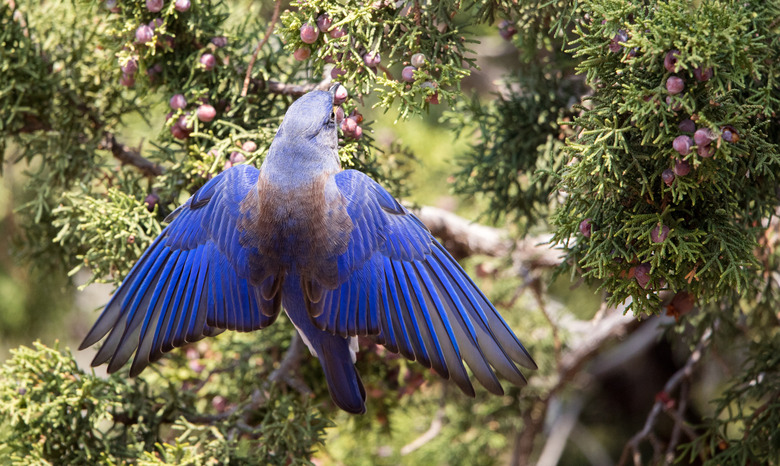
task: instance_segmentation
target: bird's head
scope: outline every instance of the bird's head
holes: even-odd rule
[[[338,142],[337,123],[334,108],[334,94],[340,84],[336,83],[327,91],[312,91],[302,96],[289,107],[284,117],[277,134],[277,138],[284,138],[287,142],[302,141],[308,141],[331,148],[336,150]]]

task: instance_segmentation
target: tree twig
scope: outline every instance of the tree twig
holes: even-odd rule
[[[119,160],[124,164],[128,164],[134,166],[147,176],[158,176],[164,174],[164,169],[159,165],[141,156],[138,152],[123,144],[119,143],[113,133],[106,132],[99,146],[100,149],[107,150],[111,152],[115,158]]]
[[[300,381],[294,379],[294,374],[301,361],[306,347],[297,331],[294,331],[290,344],[278,367],[274,369],[259,389],[254,390],[251,399],[220,413],[212,415],[204,415],[192,413],[183,413],[184,417],[190,422],[198,424],[212,424],[229,418],[238,412],[246,413],[261,404],[265,401],[265,393],[272,383],[283,381],[298,391],[307,395],[312,394],[311,390]]]
[[[661,413],[665,403],[663,400],[657,400],[654,404],[647,418],[642,430],[633,436],[626,445],[619,461],[618,466],[625,465],[631,456],[635,464],[641,464],[641,455],[639,450],[639,446],[642,441],[648,440],[652,443],[655,438],[653,431],[658,415]],[[668,394],[675,390],[683,381],[688,379],[692,374],[695,367],[702,357],[703,352],[708,345],[713,331],[718,325],[718,320],[713,325],[705,331],[683,367],[676,372],[669,378],[664,386],[663,391]],[[654,449],[657,453],[657,448],[655,444]]]
[[[400,453],[403,456],[410,454],[425,445],[439,435],[443,427],[443,420],[445,413],[446,385],[442,383],[442,395],[439,407],[432,421],[428,430],[414,440],[401,448]]]
[[[298,332],[296,330],[291,339],[290,345],[279,365],[270,375],[263,387],[264,390],[273,382],[283,381],[289,386],[304,395],[312,395],[311,389],[300,380],[295,377],[295,372],[299,365],[303,357],[306,347]]]
[[[277,22],[279,15],[281,0],[276,0],[274,8],[273,16],[265,32],[263,39],[259,42],[252,55],[248,65],[245,77],[241,94],[242,97],[246,97],[251,77],[251,73],[259,52],[269,39]]]

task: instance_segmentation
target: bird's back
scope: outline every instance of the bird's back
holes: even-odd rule
[[[269,271],[275,268],[282,269],[284,274],[293,274],[316,281],[326,288],[336,288],[338,275],[336,258],[346,251],[353,226],[331,172],[312,173],[308,176],[302,171],[287,176],[279,173],[268,174],[268,170],[261,170],[256,189],[251,191],[241,204],[242,219],[238,226],[242,231],[241,241],[246,247],[256,248],[259,270]]]

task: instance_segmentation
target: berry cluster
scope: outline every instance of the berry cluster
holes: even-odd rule
[[[174,94],[169,101],[169,105],[172,111],[167,114],[166,121],[170,120],[174,117],[177,117],[175,122],[171,125],[170,130],[171,134],[177,139],[183,140],[188,138],[193,129],[192,125],[193,121],[191,112],[185,112],[188,104],[183,94]],[[195,111],[195,115],[199,121],[206,123],[211,122],[216,117],[217,111],[215,107],[209,104],[205,98],[200,98],[198,107]]]
[[[122,73],[120,80],[121,85],[132,88],[136,82],[136,76],[143,57],[160,57],[160,52],[170,52],[178,45],[181,50],[181,40],[197,49],[204,47],[196,40],[184,39],[181,33],[174,33],[181,25],[170,21],[178,19],[181,14],[189,11],[192,5],[190,0],[174,0],[172,9],[179,13],[173,13],[165,7],[165,0],[146,0],[145,5],[145,11],[156,15],[148,22],[139,24],[133,31],[119,54],[120,66]],[[227,46],[228,42],[225,37],[218,36],[212,38],[208,47],[209,51],[200,54],[197,66],[206,71],[214,70],[217,66],[218,61],[213,52],[217,49]],[[146,73],[151,83],[163,73],[163,65],[160,61],[146,66]],[[120,13],[120,8],[115,0],[106,0],[105,5],[112,13]]]
[[[246,157],[243,152],[235,151],[231,151],[228,158],[225,162],[223,166],[223,170],[226,170],[230,168],[234,165],[242,163],[246,161]],[[258,145],[253,141],[249,140],[242,143],[239,141],[236,142],[237,146],[241,148],[242,151],[251,154],[258,150]]]
[[[303,44],[294,50],[293,55],[296,60],[302,61],[309,59],[320,41],[338,40],[349,36],[348,32],[343,26],[334,26],[334,20],[326,12],[318,15],[315,21],[302,24],[299,29],[300,40]],[[348,72],[348,63],[352,62],[361,63],[357,70],[366,70],[376,74],[382,63],[382,58],[379,52],[355,43],[354,37],[349,50],[341,51],[344,47],[338,46],[335,52],[324,57],[324,62],[335,65],[330,70],[330,77],[335,80],[342,79]],[[401,80],[408,83],[416,82],[415,71],[422,68],[427,76],[430,72],[428,68],[429,62],[423,53],[416,53],[411,56],[410,64],[402,69]],[[425,80],[419,85],[424,89],[429,89],[433,91],[425,91],[426,102],[435,104],[439,103],[438,84],[430,80]],[[509,22],[501,28],[502,34],[508,39],[518,31]]]
[[[727,125],[721,128],[721,135],[717,136],[710,127],[702,127],[697,129],[695,121],[696,117],[682,119],[678,125],[678,129],[683,133],[675,138],[672,143],[673,149],[681,156],[687,156],[695,148],[698,155],[703,158],[710,158],[715,154],[716,148],[720,146],[720,140],[736,143],[739,139],[739,135],[731,125]],[[681,76],[673,75],[668,77],[665,83],[666,90],[671,95],[666,99],[673,111],[681,110],[679,103],[673,103],[670,96],[680,94],[686,87],[685,81]],[[664,183],[668,186],[672,185],[676,176],[685,176],[691,171],[690,162],[679,158],[675,163],[674,168],[665,170],[661,175]],[[668,72],[680,74],[680,50],[672,49],[665,54],[663,65]],[[711,67],[706,68],[698,67],[691,71],[696,82],[705,82],[712,78],[714,73]]]
[[[337,122],[339,118],[339,114],[343,118],[340,125],[342,131],[345,136],[356,140],[361,138],[363,133],[362,127],[360,125],[363,121],[363,115],[356,109],[353,110],[348,117],[344,118],[344,112],[339,106],[340,114],[337,111]]]

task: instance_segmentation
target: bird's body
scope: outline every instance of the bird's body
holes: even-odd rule
[[[503,393],[493,370],[517,385],[526,383],[514,363],[535,368],[534,362],[492,305],[425,227],[378,184],[357,170],[341,170],[331,94],[315,90],[292,104],[260,169],[240,164],[216,176],[169,216],[170,223],[137,262],[80,347],[84,348],[109,335],[92,364],[109,363],[109,373],[117,370],[135,353],[130,375],[135,374],[173,348],[227,330],[249,331],[263,328],[274,322],[282,306],[313,354],[320,359],[332,397],[339,407],[353,413],[365,412],[365,392],[354,364],[357,335],[365,335],[455,381],[465,393],[474,394],[462,360],[470,366],[476,378],[493,393]]]

